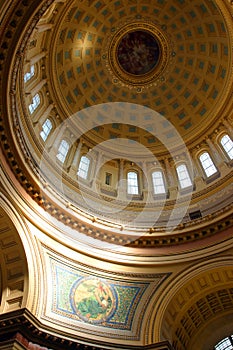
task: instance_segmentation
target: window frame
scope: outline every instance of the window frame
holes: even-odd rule
[[[47,119],[43,122],[42,127],[42,129],[40,133],[40,136],[44,142],[46,142],[53,128],[53,124],[50,118],[45,118]],[[44,129],[45,124],[49,121],[51,125],[50,129],[46,124],[47,130],[49,130],[46,134],[45,129],[45,127]],[[44,132],[45,137],[45,139],[42,135]]]
[[[63,164],[64,164],[67,157],[68,153],[70,149],[70,145],[68,141],[66,139],[62,139],[57,150],[56,158]],[[65,150],[64,154],[60,152],[59,154],[59,149],[61,152],[63,146],[63,149],[65,148],[62,144],[64,145],[65,142],[68,146],[69,147]]]
[[[226,155],[228,160],[233,161],[233,142],[229,134],[225,133],[225,134],[221,136],[219,140],[221,147],[222,151],[223,149],[224,155]],[[229,149],[231,150],[227,150],[225,146],[228,142],[230,143],[232,147]],[[227,136],[228,140],[224,145],[222,142],[222,141],[225,136],[226,138]]]
[[[156,196],[163,196],[167,194],[167,188],[163,171],[159,169],[156,169],[151,172],[152,185],[153,191],[153,195]],[[160,174],[162,175],[158,178],[161,180],[162,180],[162,185],[161,183],[155,184],[156,180],[153,175],[155,174]],[[164,191],[160,191],[156,192],[156,188],[160,187],[159,188],[163,187]]]
[[[36,72],[35,64],[32,64],[30,67],[30,71],[25,73],[24,76],[24,83],[27,83],[28,82],[35,76]]]
[[[82,179],[84,180],[88,180],[89,176],[90,167],[91,161],[89,157],[84,154],[80,157],[77,173],[77,176]],[[87,161],[88,159],[88,164],[87,168],[87,169],[82,168],[82,165],[87,165],[83,160],[85,158]],[[80,172],[87,174],[84,176],[80,175]]]
[[[221,340],[215,345],[213,350],[231,350],[233,346],[233,335],[226,337],[225,338]]]
[[[36,111],[41,103],[41,98],[39,93],[36,93],[32,98],[32,102],[33,103],[29,104],[28,108],[31,115],[35,112],[35,109]]]
[[[187,166],[185,163],[181,163],[177,165],[176,164],[175,168],[177,176],[179,186],[181,190],[185,190],[193,188],[193,183],[191,179],[189,171]],[[183,168],[183,170],[179,171],[178,168],[179,170],[182,166]],[[183,176],[184,172],[186,176],[184,178]],[[187,185],[184,184],[187,183]]]
[[[211,179],[217,175],[219,174],[219,172],[211,156],[208,151],[204,151],[198,156],[199,162],[206,178],[207,179]],[[202,162],[201,157],[206,154],[207,156],[209,162],[210,160],[211,165],[206,167],[204,165],[204,160]],[[207,169],[211,168],[209,167],[212,167],[216,170],[210,174],[209,175]]]
[[[139,179],[139,175],[137,171],[135,170],[128,170],[127,173],[127,195],[132,196],[139,196],[140,194]],[[133,179],[129,179],[129,174],[134,174],[137,176]],[[130,184],[129,180],[133,180],[134,182],[136,179],[136,185],[134,185]],[[133,188],[134,190],[135,188],[137,189],[135,193],[135,191],[130,192],[132,191],[129,190]]]
[[[108,186],[112,186],[112,173],[108,172],[105,172],[105,185]],[[108,180],[110,181],[107,181]]]

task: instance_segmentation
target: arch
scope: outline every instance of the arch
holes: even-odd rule
[[[233,345],[233,335],[230,336],[223,339],[215,345],[214,349],[217,350],[231,350]]]
[[[233,142],[228,134],[224,134],[220,139],[220,143],[225,153],[230,160],[232,160],[233,158]]]
[[[203,170],[207,178],[213,175],[218,172],[218,171],[210,155],[207,151],[205,151],[199,155],[199,160]]]
[[[0,199],[1,204],[0,211],[0,267],[1,273],[0,310],[0,314],[24,308],[27,306],[29,290],[29,269],[26,255],[22,241],[18,230],[22,230],[21,224],[14,214],[11,209],[6,207],[6,200],[4,200],[5,204],[3,205],[1,198]],[[4,206],[6,210],[3,209]]]
[[[156,307],[151,306],[152,312],[152,316],[147,334],[152,335],[148,342],[154,343],[162,340],[167,339],[172,343],[175,350],[192,350],[196,349],[203,350],[208,348],[209,344],[216,345],[214,334],[211,340],[212,325],[216,324],[220,325],[224,317],[229,318],[233,311],[233,257],[230,255],[212,259],[193,266],[185,270],[168,283],[167,287],[160,296],[160,301],[156,300]],[[205,347],[201,348],[201,340],[199,345],[195,347],[194,344],[197,344],[200,334],[205,331],[209,338],[206,340]],[[218,340],[225,336],[226,327],[219,329]],[[233,319],[230,324],[233,328]]]

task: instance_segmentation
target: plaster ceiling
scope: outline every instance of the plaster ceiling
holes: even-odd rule
[[[185,142],[192,140],[212,125],[225,102],[230,88],[231,76],[231,52],[229,48],[230,34],[227,27],[226,19],[215,1],[198,0],[152,1],[95,1],[75,1],[69,2],[59,15],[52,33],[49,52],[52,83],[56,88],[54,92],[66,117],[74,114],[90,106],[112,102],[123,102],[146,106],[164,117],[163,122],[159,127],[153,117],[145,115],[140,121],[135,120],[135,116],[125,120],[120,116],[113,121],[104,113],[100,119],[85,121],[91,130],[87,136],[98,143],[106,139],[123,137],[143,144],[155,150],[160,143],[161,134],[167,143],[175,142],[174,126]],[[151,25],[159,39],[163,62],[156,68],[155,73],[147,74],[148,82],[141,84],[129,74],[118,75],[119,61],[114,48],[114,42],[128,32],[141,26],[145,28]]]

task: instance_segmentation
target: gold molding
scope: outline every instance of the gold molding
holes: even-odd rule
[[[151,21],[142,18],[138,17],[126,22],[120,24],[117,28],[113,28],[110,36],[107,40],[102,58],[105,62],[105,66],[112,77],[112,82],[117,85],[125,86],[139,93],[144,89],[157,85],[165,80],[166,71],[171,64],[172,59],[175,55],[172,43],[165,31],[165,27],[162,28]],[[122,68],[117,56],[118,47],[122,39],[125,35],[139,30],[147,33],[153,36],[160,50],[158,61],[150,71],[141,75],[137,75],[128,73]]]

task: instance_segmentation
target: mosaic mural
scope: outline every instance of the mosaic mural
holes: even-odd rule
[[[94,278],[81,278],[78,282],[74,284],[73,288],[71,289],[71,293],[70,297],[71,303],[73,309],[81,319],[88,322],[97,323],[101,323],[111,318],[111,316],[115,313],[116,309],[116,297],[114,289],[110,285],[106,283],[101,280]]]
[[[150,281],[144,281],[140,282],[132,281],[120,281],[109,278],[104,278],[87,274],[85,271],[75,269],[51,259],[52,279],[52,305],[51,312],[57,315],[93,325],[131,331],[134,318],[137,312],[136,323],[140,330],[140,325],[147,303],[154,291],[154,286],[159,284],[165,279],[167,275],[156,275],[154,279]],[[140,304],[139,310],[139,301],[144,297],[144,302]]]

